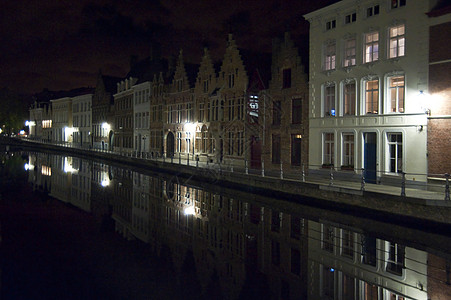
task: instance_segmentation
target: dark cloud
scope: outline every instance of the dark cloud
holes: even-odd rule
[[[139,59],[147,57],[156,43],[161,44],[162,53],[166,56],[176,55],[182,47],[187,61],[198,63],[202,54],[202,48],[208,46],[215,61],[222,59],[228,32],[234,33],[239,47],[265,52],[271,51],[271,39],[280,35],[288,28],[293,31],[293,37],[304,36],[308,31],[307,23],[301,16],[307,12],[321,7],[335,0],[319,0],[315,1],[303,0],[292,1],[274,0],[195,1],[191,0],[145,0],[135,1],[105,0],[61,0],[57,1],[49,0],[33,1],[17,0],[4,2],[0,11],[0,86],[5,86],[19,92],[38,92],[44,88],[55,89],[69,89],[81,86],[94,86],[99,68],[108,75],[123,76],[128,72],[130,56],[137,55]]]

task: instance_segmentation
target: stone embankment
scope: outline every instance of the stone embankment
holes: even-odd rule
[[[273,198],[326,209],[339,211],[343,213],[365,216],[387,222],[399,223],[433,231],[437,229],[451,228],[451,201],[445,201],[444,187],[442,193],[416,189],[406,189],[406,196],[401,196],[399,187],[384,186],[373,184],[366,184],[363,191],[359,184],[345,181],[336,181],[332,184],[326,180],[305,181],[280,178],[221,170],[217,165],[195,164],[179,164],[179,159],[174,159],[172,163],[167,159],[152,160],[119,155],[111,152],[102,152],[85,149],[73,148],[51,144],[44,144],[18,139],[4,139],[0,139],[0,144],[10,144],[11,150],[18,149],[44,151],[77,156],[85,158],[102,160],[130,168],[176,175],[190,184],[199,186],[208,185],[215,188],[229,188],[272,197]]]

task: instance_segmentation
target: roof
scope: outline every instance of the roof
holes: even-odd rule
[[[51,100],[63,98],[68,97],[74,97],[87,94],[93,94],[94,92],[94,88],[88,87],[81,87],[79,88],[74,89],[67,91],[51,91],[47,89],[45,89],[41,92],[34,95],[34,98],[38,103],[43,102],[47,102]]]
[[[451,13],[451,4],[449,0],[440,0],[434,8],[428,13],[426,14],[430,17],[437,17],[445,15]]]

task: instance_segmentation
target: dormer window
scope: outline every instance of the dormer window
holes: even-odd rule
[[[183,81],[182,79],[178,79],[176,82],[177,91],[180,92],[182,91],[183,87]]]
[[[229,73],[228,80],[228,86],[229,88],[233,88],[234,86],[234,80],[235,74],[231,73],[230,75]]]
[[[356,20],[356,12],[354,12],[345,16],[345,24],[349,24],[355,22]]]
[[[369,17],[374,16],[379,14],[379,5],[374,5],[376,6],[369,7],[367,8],[367,12],[366,16]]]
[[[391,8],[393,9],[407,5],[406,4],[406,0],[391,0]]]
[[[336,20],[334,19],[335,20],[331,20],[327,22],[326,23],[326,30],[328,30],[332,29],[336,27]]]

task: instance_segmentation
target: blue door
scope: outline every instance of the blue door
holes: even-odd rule
[[[365,177],[365,181],[369,183],[376,183],[377,174],[376,171],[376,133],[364,133],[364,161]]]

